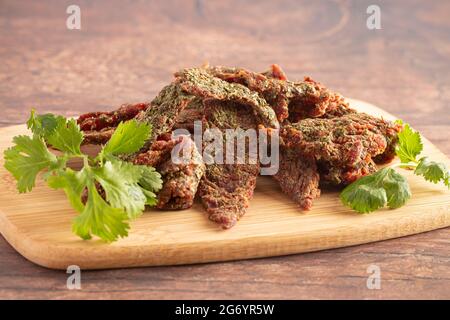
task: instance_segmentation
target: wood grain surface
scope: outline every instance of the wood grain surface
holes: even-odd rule
[[[345,95],[371,102],[409,122],[449,156],[450,106],[450,26],[448,1],[421,1],[417,0],[377,1],[381,9],[382,30],[366,29],[366,9],[373,1],[168,1],[76,1],[82,9],[82,30],[66,30],[66,7],[74,1],[13,1],[1,0],[0,5],[0,104],[2,126],[24,123],[30,108],[35,107],[41,112],[53,112],[73,116],[85,111],[108,109],[125,102],[148,100],[171,78],[171,73],[178,68],[200,64],[207,60],[212,64],[237,65],[261,71],[273,62],[281,64],[292,79],[309,75]],[[66,289],[67,274],[38,267],[28,262],[0,238],[0,298],[242,298],[423,298],[427,299],[450,298],[450,232],[449,228],[414,236],[348,248],[284,257],[203,265],[82,272],[82,290],[72,291]],[[382,272],[381,290],[370,290],[366,288],[367,266],[377,264]]]

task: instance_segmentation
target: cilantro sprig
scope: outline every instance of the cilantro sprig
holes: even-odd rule
[[[399,164],[384,168],[371,175],[363,177],[348,186],[341,192],[340,197],[343,204],[348,206],[359,213],[368,213],[386,207],[393,209],[403,206],[412,196],[410,188],[406,178],[397,172],[395,168],[402,168],[413,169],[416,175],[421,176],[427,181],[434,183],[441,182],[450,189],[450,173],[445,164],[431,160],[426,156],[419,157],[423,150],[423,145],[420,133],[412,129],[409,125],[398,119],[397,123],[403,126],[402,130],[398,133],[398,143],[395,151],[400,160]]]
[[[51,114],[37,115],[33,110],[27,124],[32,133],[32,137],[22,135],[13,138],[13,146],[4,152],[5,168],[17,179],[17,187],[20,193],[30,192],[35,186],[38,175],[42,172],[42,177],[51,188],[64,190],[72,206],[80,214],[74,219],[72,227],[74,233],[84,239],[90,239],[95,235],[106,241],[111,242],[128,235],[129,221],[140,216],[148,205],[152,206],[156,204],[156,192],[162,188],[161,175],[151,167],[135,165],[119,159],[118,155],[134,153],[142,148],[151,132],[151,126],[133,120],[120,124],[110,140],[95,158],[82,153],[81,148],[83,135],[76,121]],[[82,159],[83,167],[78,171],[73,170],[67,166],[68,161],[75,158]],[[51,145],[53,149],[60,151],[60,155],[51,152],[46,145]]]

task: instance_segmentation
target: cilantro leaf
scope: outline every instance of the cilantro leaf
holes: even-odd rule
[[[86,187],[88,182],[88,175],[85,169],[76,172],[69,168],[66,168],[65,171],[61,171],[58,175],[51,175],[47,180],[49,186],[54,189],[63,189],[65,192],[73,208],[79,212],[83,212],[84,208],[84,205],[81,200],[82,194]]]
[[[348,206],[360,213],[368,213],[387,206],[392,209],[397,208],[405,204],[407,200],[411,197],[411,192],[406,179],[391,168],[385,168],[371,175],[363,177],[348,186],[341,192],[340,197],[343,204]]]
[[[136,152],[140,150],[144,145],[146,141],[149,137],[151,132],[151,128],[148,124],[139,122],[135,120],[131,120],[124,123],[120,123],[111,138],[108,142],[104,147],[102,152],[105,156],[110,155],[127,154]]]
[[[381,182],[382,186],[385,190],[387,195],[387,204],[389,208],[393,209],[398,208],[404,205],[412,196],[410,188],[408,183],[405,177],[398,173],[392,168],[385,168],[386,172]]]
[[[360,213],[366,213],[374,211],[385,206],[387,202],[387,196],[385,190],[377,186],[375,177],[371,176],[367,176],[359,179],[355,182],[346,187],[340,194],[340,198],[344,205],[348,206],[354,210]]]
[[[4,152],[6,170],[11,172],[18,182],[19,192],[31,191],[34,186],[38,174],[43,171],[42,177],[51,188],[63,190],[74,209],[80,213],[74,220],[72,228],[74,233],[85,239],[89,239],[95,235],[106,241],[114,241],[127,235],[129,227],[128,220],[138,217],[145,209],[145,205],[155,205],[157,201],[156,193],[162,186],[161,175],[151,167],[135,165],[118,159],[117,155],[125,153],[131,153],[141,149],[148,137],[151,129],[150,125],[140,123],[133,121],[121,123],[109,143],[104,147],[99,156],[92,158],[82,153],[80,148],[83,140],[83,134],[75,120],[68,120],[63,117],[50,114],[38,115],[33,110],[27,124],[34,137],[20,136],[13,138],[14,146]],[[83,168],[79,171],[74,171],[66,165],[71,158],[83,158]],[[51,145],[57,150],[62,151],[62,155],[56,155],[50,152],[47,145]]]
[[[146,198],[146,205],[151,206],[155,206],[158,202],[157,195],[155,193],[145,189],[142,189],[143,192]]]
[[[396,147],[396,154],[400,159],[402,163],[412,162],[416,161],[416,157],[422,152],[423,146],[419,132],[413,130],[408,124],[404,124],[400,121],[397,121],[397,123],[403,124],[403,128],[398,134],[398,143]]]
[[[64,118],[57,121],[57,125],[53,132],[47,138],[48,143],[54,148],[72,155],[81,155],[80,147],[83,140],[83,134],[80,129],[76,121],[77,120],[72,119],[67,121]]]
[[[141,176],[141,169],[133,165],[133,164],[121,161],[108,161],[101,167],[94,170],[96,180],[98,181],[105,191],[107,200],[113,207],[124,209],[128,214],[129,218],[133,219],[139,216],[144,211],[147,200],[147,198],[138,184]]]
[[[59,122],[65,121],[65,118],[61,116],[57,116],[53,114],[49,114],[37,115],[34,109],[32,109],[30,117],[27,123],[27,127],[31,130],[33,134],[41,137],[46,138],[52,134],[56,128]]]
[[[143,166],[139,166],[142,171],[141,173],[141,177],[139,181],[139,185],[143,188],[143,192],[146,197],[146,205],[153,206],[157,204],[157,197],[155,192],[159,191],[162,187],[163,183],[161,176],[153,167]]]
[[[422,157],[419,161],[417,166],[414,172],[416,175],[420,175],[424,177],[428,181],[435,183],[435,184],[441,181],[447,186],[449,186],[448,179],[449,181],[449,171],[444,163],[441,163],[429,160],[429,157]]]
[[[139,166],[141,170],[141,176],[139,182],[140,185],[145,189],[150,191],[155,192],[159,191],[162,187],[163,183],[161,176],[155,169],[155,168],[147,166]]]
[[[54,168],[58,163],[56,156],[51,153],[47,148],[45,143],[38,135],[31,138],[27,136],[17,136],[12,139],[15,145],[4,152],[5,168],[18,180],[17,187],[20,193],[23,193],[31,191],[35,185],[36,178],[39,172],[47,168],[48,169]]]
[[[95,235],[108,242],[116,241],[120,237],[124,237],[128,235],[129,224],[126,221],[128,217],[125,210],[111,207],[99,194],[94,184],[90,183],[88,187],[88,199],[84,210],[79,216],[75,218],[72,228],[73,232],[85,240],[90,239]]]

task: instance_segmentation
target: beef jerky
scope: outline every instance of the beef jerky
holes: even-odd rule
[[[148,156],[147,153],[151,148],[152,144],[157,140],[159,136],[171,132],[179,115],[184,109],[195,97],[195,96],[187,94],[181,90],[180,86],[174,83],[172,83],[162,89],[158,95],[151,101],[151,107],[144,112],[139,113],[136,118],[137,121],[144,122],[150,124],[152,127],[151,133],[143,147],[136,153],[129,155],[122,155],[121,160],[133,162],[137,159]]]
[[[237,222],[245,213],[253,194],[256,184],[256,179],[259,173],[259,167],[255,165],[212,164],[207,166],[205,174],[200,183],[199,188],[199,195],[210,219],[218,224],[224,229],[228,229],[234,226]]]
[[[280,153],[280,160],[278,173],[274,175],[274,179],[277,180],[283,192],[293,199],[299,206],[302,210],[309,210],[312,206],[313,200],[320,196],[319,183],[319,175],[314,157],[310,156],[302,156],[293,150],[281,148]]]
[[[203,100],[199,98],[195,98],[189,103],[186,108],[182,110],[178,116],[174,125],[173,129],[183,129],[187,130],[191,133],[195,132],[194,131],[194,127],[195,121],[202,121],[204,114],[204,109]]]
[[[177,140],[180,142],[175,145],[181,149],[182,162],[178,163],[171,157],[158,166],[157,169],[161,174],[164,182],[162,188],[158,194],[158,199],[157,208],[169,210],[177,210],[190,208],[193,204],[199,183],[205,171],[205,166],[202,157],[196,148],[195,144],[189,136],[179,136]]]
[[[154,141],[149,150],[142,152],[138,154],[131,160],[134,164],[139,165],[145,165],[157,168],[156,167],[170,158],[171,152],[175,145],[181,142],[180,138],[174,140],[169,132],[168,134],[160,135],[156,141]]]
[[[142,152],[148,150],[150,146],[157,138],[160,135],[171,131],[176,122],[179,115],[183,110],[195,97],[187,94],[182,91],[178,85],[174,84],[170,84],[162,89],[160,93],[156,96],[150,104],[144,103],[133,105],[124,105],[112,112],[98,112],[85,114],[79,117],[78,122],[82,131],[84,131],[85,137],[84,143],[102,144],[108,141],[120,122],[130,120],[134,118],[139,121],[146,122],[152,125],[152,132]]]
[[[106,144],[110,139],[113,133],[114,133],[116,129],[115,127],[109,128],[109,127],[97,131],[93,130],[89,131],[84,131],[83,134],[84,135],[83,140],[83,145],[90,144],[99,145]]]
[[[325,112],[316,115],[316,117],[325,118],[330,118],[339,117],[347,114],[356,113],[356,110],[352,109],[342,95],[336,92],[332,92],[328,90],[326,107]],[[297,122],[303,119],[311,117],[310,108],[305,106],[305,102],[298,103],[291,103],[289,110],[289,122]],[[320,83],[315,81],[309,77],[304,77],[304,83],[308,83],[312,86],[314,86],[315,90],[319,92],[323,92],[327,91],[327,89]],[[307,101],[306,105],[308,105]]]
[[[269,70],[266,71],[261,73],[263,75],[269,78],[272,78],[280,80],[288,80],[286,75],[285,73],[279,65],[275,64],[271,65]]]
[[[224,164],[215,163],[206,165],[206,171],[200,183],[198,193],[209,216],[209,219],[219,224],[222,228],[227,229],[235,225],[238,220],[244,215],[251,199],[256,185],[256,179],[259,174],[260,168],[258,159],[254,162],[251,161],[247,149],[244,159],[240,159],[241,162],[237,162],[237,149],[234,149],[234,163]],[[244,129],[256,128],[257,124],[256,120],[250,109],[245,108],[234,102],[229,101],[205,100],[205,121],[204,128],[209,129],[216,128],[222,130],[239,128]],[[226,159],[226,140],[225,140],[223,154]]]
[[[175,74],[176,79],[175,83],[179,84],[186,94],[190,94],[203,99],[212,99],[220,101],[230,101],[236,103],[242,107],[251,109],[259,123],[269,128],[278,128],[279,124],[275,113],[265,100],[261,97],[257,93],[242,85],[237,83],[230,83],[216,77],[206,70],[201,68],[194,68],[192,69],[185,69]]]
[[[145,113],[140,113],[136,119],[139,121],[151,124],[152,128],[152,133],[148,140],[144,149],[148,149],[157,138],[160,135],[171,131],[176,122],[178,116],[182,111],[195,97],[192,95],[185,93],[178,84],[172,83],[161,90],[159,94],[155,97],[151,103],[151,107],[147,109]]]
[[[80,116],[77,121],[82,131],[99,131],[106,128],[117,127],[120,122],[126,121],[136,117],[139,112],[144,111],[148,109],[150,105],[149,103],[139,103],[135,104],[125,104],[118,108],[117,110],[109,112],[97,112],[87,113]]]
[[[399,127],[391,122],[376,118],[363,113],[354,113],[331,119],[306,119],[283,127],[280,131],[281,144],[285,147],[294,149],[303,155],[316,157],[322,180],[335,184],[348,184],[360,177],[376,171],[375,161],[392,158],[397,137]]]
[[[337,109],[343,113],[347,113],[348,105],[339,100],[340,95],[332,92],[319,83],[307,77],[303,82],[297,82],[287,81],[284,72],[277,66],[272,66],[272,71],[261,73],[252,72],[242,68],[214,67],[208,67],[207,70],[213,75],[228,82],[241,84],[258,93],[271,105],[275,112],[280,123],[289,117],[291,111],[296,120],[312,117],[326,117],[328,113],[337,113]]]

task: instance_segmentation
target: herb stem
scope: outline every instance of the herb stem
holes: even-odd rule
[[[403,163],[397,163],[390,166],[388,167],[395,168],[413,168],[417,167],[418,163],[417,161],[409,161],[411,162]]]

